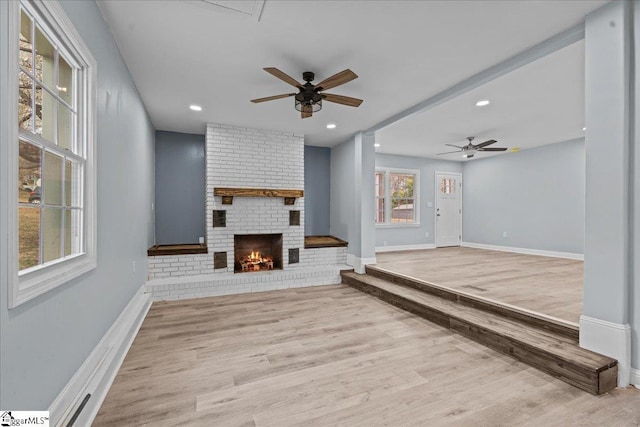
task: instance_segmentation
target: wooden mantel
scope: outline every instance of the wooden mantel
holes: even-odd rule
[[[233,197],[280,197],[284,198],[284,205],[295,205],[295,199],[304,195],[304,190],[286,189],[269,189],[247,188],[226,188],[216,187],[214,190],[214,196],[222,196],[222,204],[233,204]]]

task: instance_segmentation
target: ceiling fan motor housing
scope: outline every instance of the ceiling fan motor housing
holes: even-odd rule
[[[295,95],[295,100],[305,105],[309,105],[320,102],[322,99],[322,95],[314,91],[313,85],[310,87],[306,87],[306,85],[301,88],[299,93]]]

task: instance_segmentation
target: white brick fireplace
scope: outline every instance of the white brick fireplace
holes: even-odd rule
[[[234,196],[231,204],[223,203],[222,196],[213,196],[216,188],[245,188],[275,190],[304,190],[304,139],[302,135],[208,123],[206,138],[206,163],[207,167],[206,188],[207,254],[160,256],[149,257],[149,281],[147,285],[155,300],[180,299],[216,295],[259,291],[326,284],[340,283],[340,270],[346,268],[346,247],[304,249],[304,197],[297,197],[291,206],[286,204],[283,197],[252,197]],[[277,234],[282,234],[282,270],[234,273],[234,236],[250,234]],[[299,211],[299,225],[290,225],[290,211]],[[214,211],[225,218],[222,225],[218,222],[214,225]],[[290,249],[294,258],[289,259]]]
[[[232,188],[293,189],[304,190],[304,137],[299,135],[213,124],[207,126],[206,150],[207,168],[207,240],[210,252],[227,252],[228,271],[233,272],[233,243],[235,234],[256,234],[283,233],[283,269],[296,268],[294,264],[289,264],[288,249],[304,247],[304,198],[296,198],[294,206],[286,206],[282,197],[234,197],[232,205],[223,205],[221,197],[213,195],[215,187]],[[213,210],[226,210],[226,227],[213,227]],[[300,226],[289,226],[289,210],[300,210]],[[217,268],[216,273],[225,272]]]

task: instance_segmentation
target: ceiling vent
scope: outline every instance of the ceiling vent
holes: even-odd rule
[[[260,19],[264,6],[265,0],[200,0],[201,2],[214,7],[214,8],[220,12],[243,16],[251,20],[258,22]]]

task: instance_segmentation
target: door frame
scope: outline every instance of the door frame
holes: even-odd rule
[[[434,215],[433,219],[434,223],[434,244],[437,249],[437,219],[438,199],[439,185],[438,174],[458,176],[460,185],[459,188],[459,211],[460,213],[459,218],[460,240],[459,246],[463,245],[462,244],[463,238],[463,193],[463,177],[462,172],[455,172],[435,171],[434,176]]]

